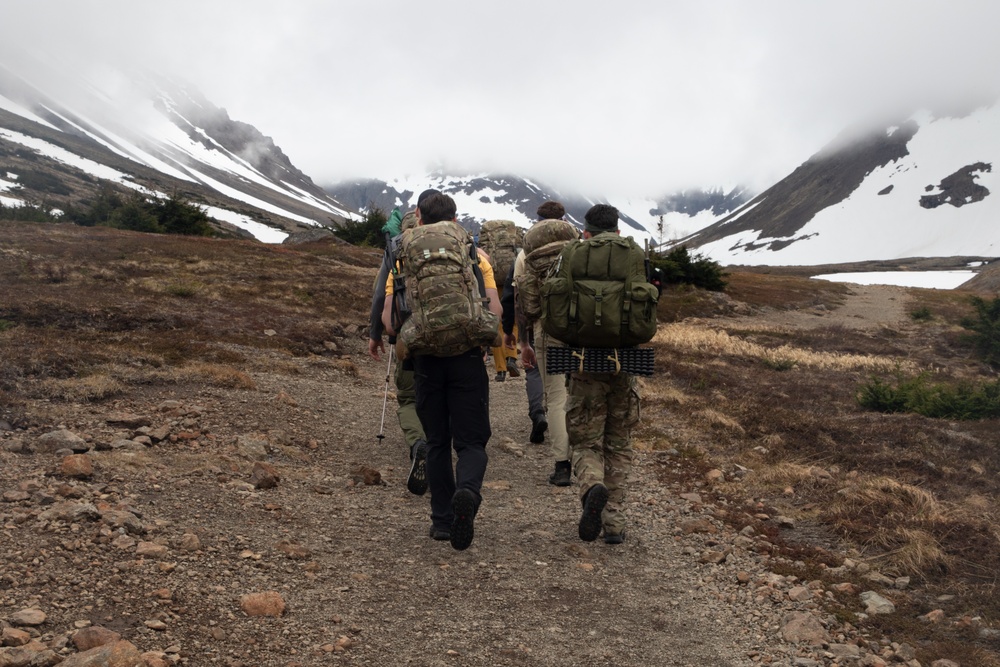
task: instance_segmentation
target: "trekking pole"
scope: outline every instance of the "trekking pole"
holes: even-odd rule
[[[394,351],[394,345],[390,345],[389,347],[388,362],[385,383],[385,388],[380,428],[377,438],[380,444],[385,437],[384,431],[385,415],[390,377]]]

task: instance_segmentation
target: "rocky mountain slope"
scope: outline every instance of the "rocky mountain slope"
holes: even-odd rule
[[[288,232],[319,225],[337,225],[353,213],[314,184],[310,178],[297,169],[274,142],[251,125],[235,120],[192,87],[145,72],[133,72],[129,88],[114,87],[114,80],[79,82],[62,80],[39,87],[0,66],[0,191],[6,206],[22,202],[60,207],[90,198],[103,179],[158,196],[179,193],[203,205],[222,225],[238,228],[260,238],[263,225],[280,238]]]
[[[372,179],[339,183],[324,187],[333,197],[360,211],[374,206],[387,210],[397,207],[409,208],[415,205],[416,198],[423,189],[435,188],[455,198],[463,223],[472,230],[489,219],[508,219],[527,227],[535,220],[537,207],[545,200],[558,200],[567,208],[567,219],[581,226],[585,212],[596,202],[610,203],[620,209],[623,233],[634,236],[640,243],[647,240],[657,243],[684,235],[738,208],[752,195],[744,189],[691,191],[642,200],[632,200],[590,196],[575,192],[569,192],[514,175],[483,174],[468,176],[432,173],[424,175],[393,179],[386,181]]]
[[[655,246],[681,243],[725,265],[826,265],[921,258],[968,257],[983,261],[997,257],[1000,239],[996,226],[1000,173],[992,168],[1000,149],[1000,104],[948,114],[921,112],[871,132],[847,131],[788,176],[758,195],[737,187],[714,187],[632,200],[615,198],[612,193],[563,192],[517,175],[489,174],[458,175],[435,173],[317,186],[260,130],[233,119],[192,87],[147,73],[130,73],[129,86],[120,85],[122,73],[95,81],[70,81],[55,74],[30,81],[0,66],[0,203],[8,207],[28,203],[56,208],[84,201],[107,181],[161,197],[177,193],[200,204],[226,229],[272,243],[309,227],[337,225],[371,205],[410,207],[421,190],[433,186],[454,196],[464,223],[472,230],[487,219],[507,218],[527,227],[540,201],[557,198],[566,205],[570,220],[580,225],[584,212],[596,201],[611,203],[621,210],[623,232]]]
[[[924,257],[970,256],[995,258],[1000,252],[1000,233],[994,223],[1000,213],[1000,200],[994,195],[1000,187],[1000,176],[992,167],[1000,157],[1000,136],[994,131],[1000,121],[1000,104],[949,116],[920,113],[900,123],[858,135],[856,130],[839,137],[788,176],[718,221],[680,241],[725,264],[806,265]]]

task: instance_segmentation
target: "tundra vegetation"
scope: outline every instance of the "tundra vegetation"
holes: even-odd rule
[[[957,291],[901,289],[901,318],[875,327],[859,327],[836,316],[852,288],[788,273],[777,275],[733,269],[722,292],[686,286],[666,290],[660,302],[661,328],[654,341],[657,374],[643,381],[642,422],[635,435],[639,450],[673,454],[649,459],[664,496],[693,490],[725,507],[717,516],[738,531],[748,526],[768,537],[768,551],[788,557],[784,573],[811,582],[849,558],[913,583],[896,594],[898,613],[860,618],[858,598],[839,594],[821,603],[877,640],[882,635],[914,645],[923,665],[943,656],[970,665],[1000,665],[996,642],[977,630],[1000,622],[1000,599],[995,594],[1000,562],[1000,450],[997,446],[996,299]],[[289,248],[241,240],[143,234],[108,227],[0,222],[0,418],[15,428],[39,428],[61,415],[146,397],[207,396],[216,391],[254,394],[262,377],[294,376],[305,365],[333,376],[358,377],[354,357],[363,356],[371,288],[380,255],[376,249],[317,241]],[[208,465],[223,477],[231,460],[192,448],[171,464],[185,469]],[[153,480],[163,475],[166,463],[145,455],[131,461]],[[792,516],[799,529],[784,532],[762,516]],[[938,608],[956,622],[928,624],[917,619]],[[780,315],[801,313],[810,326],[785,325]],[[369,387],[373,411],[382,405],[380,388]],[[709,484],[704,481],[711,470],[723,471]]]

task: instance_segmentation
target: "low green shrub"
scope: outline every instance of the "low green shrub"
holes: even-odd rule
[[[975,315],[963,318],[961,325],[972,333],[968,335],[969,341],[977,352],[986,362],[995,367],[1000,366],[1000,297],[995,297],[990,302],[978,297],[973,297],[969,300],[975,309]]]
[[[665,285],[680,284],[687,284],[713,291],[722,291],[728,283],[725,279],[726,274],[720,264],[703,256],[697,254],[691,255],[685,246],[680,246],[671,250],[665,255],[654,257],[650,263],[654,271],[654,275]]]
[[[765,357],[761,359],[762,364],[771,370],[780,371],[785,371],[792,370],[797,364],[797,362],[793,360],[784,358],[771,358]]]
[[[381,248],[385,248],[385,240],[382,229],[388,218],[387,212],[372,203],[370,203],[363,219],[358,221],[352,220],[346,222],[340,227],[332,230],[336,236],[354,245]]]
[[[891,413],[913,412],[931,418],[967,420],[984,419],[1000,417],[1000,380],[975,383],[969,382],[949,383],[931,383],[925,373],[908,379],[898,373],[894,381],[887,381],[874,376],[857,391],[857,401],[863,407],[880,412]]]
[[[93,201],[83,208],[69,207],[65,214],[67,219],[79,225],[86,226],[100,225],[135,231],[196,236],[214,236],[215,232],[210,223],[211,219],[202,208],[176,193],[165,199],[152,199],[135,192],[124,192],[106,184]]]
[[[30,222],[56,222],[60,220],[61,216],[53,214],[50,210],[42,206],[28,204],[21,206],[6,206],[0,202],[0,220],[8,220]]]

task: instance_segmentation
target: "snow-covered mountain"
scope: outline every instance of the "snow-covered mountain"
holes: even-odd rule
[[[58,206],[72,203],[86,194],[86,184],[108,180],[158,196],[178,192],[206,207],[208,215],[266,241],[279,241],[290,232],[319,225],[336,225],[352,216],[352,211],[332,198],[296,167],[274,142],[252,126],[232,119],[192,87],[144,72],[123,74],[111,71],[94,80],[80,81],[56,75],[28,81],[0,66],[0,202],[10,206],[23,202]],[[58,188],[39,186],[54,179],[71,183]]]
[[[960,115],[938,116],[923,111],[901,122],[858,137],[846,136],[838,138],[785,178],[718,221],[680,241],[722,264],[765,265],[813,265],[923,257],[959,256],[993,258],[1000,256],[1000,172],[992,168],[1000,156],[1000,103]]]
[[[316,186],[272,140],[252,126],[232,119],[190,86],[144,73],[107,73],[90,81],[52,75],[29,80],[0,66],[0,204],[10,206],[28,203],[58,208],[88,200],[107,181],[158,196],[178,194],[201,205],[223,226],[268,242],[279,242],[290,233],[317,226],[336,226],[371,206],[412,208],[418,193],[432,186],[455,197],[464,223],[473,230],[488,219],[509,219],[529,227],[541,202],[553,198],[565,204],[570,220],[581,225],[585,211],[597,201],[614,205],[621,211],[623,233],[654,245],[682,243],[725,265],[815,265],[911,258],[954,257],[994,258],[1000,255],[1000,198],[993,196],[1000,184],[993,160],[1000,156],[1000,105],[985,106],[957,115],[922,113],[869,133],[846,132],[782,180],[758,195],[737,187],[714,187],[634,200],[618,199],[608,193],[570,193],[518,175],[434,173]]]
[[[584,215],[594,203],[609,203],[620,210],[623,234],[631,235],[641,244],[648,240],[656,244],[686,236],[712,223],[746,202],[752,194],[741,188],[690,191],[657,198],[634,200],[604,196],[596,197],[558,189],[514,175],[488,174],[461,176],[434,172],[415,176],[350,181],[325,186],[326,191],[338,200],[355,209],[366,210],[374,206],[387,211],[397,206],[404,209],[413,207],[420,192],[429,188],[440,190],[456,200],[461,222],[473,230],[489,219],[507,219],[527,228],[535,220],[537,207],[545,200],[557,200],[565,206],[568,220],[582,227]]]

